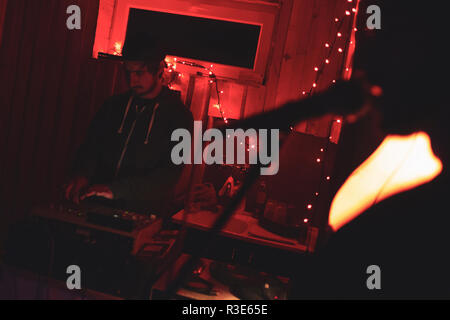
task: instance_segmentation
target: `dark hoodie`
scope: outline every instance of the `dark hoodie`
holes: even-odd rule
[[[184,128],[192,132],[193,126],[193,119],[192,114],[183,104],[175,92],[164,86],[161,92],[156,98],[150,100],[132,97],[131,92],[114,96],[107,99],[90,124],[86,139],[79,149],[74,160],[72,174],[81,175],[89,179],[90,184],[105,184],[110,187],[114,195],[114,200],[109,204],[113,206],[145,213],[160,214],[171,197],[183,167],[174,165],[171,160],[171,151],[176,142],[171,142],[171,134],[175,129]]]

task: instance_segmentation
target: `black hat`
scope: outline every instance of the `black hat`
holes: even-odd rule
[[[159,40],[155,38],[144,32],[141,32],[133,34],[127,35],[124,46],[122,52],[122,60],[129,61],[140,61],[154,63],[156,64],[161,62],[165,57],[165,53],[163,49]]]

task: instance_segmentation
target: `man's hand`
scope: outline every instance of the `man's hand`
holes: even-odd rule
[[[87,178],[82,176],[78,176],[78,177],[73,178],[69,183],[65,189],[65,198],[70,201],[72,201],[77,204],[79,204],[81,192],[88,186],[89,182]]]
[[[107,185],[94,185],[90,187],[89,187],[80,198],[80,200],[84,200],[86,198],[94,196],[98,197],[102,197],[111,200],[115,199],[114,198],[113,192],[111,190]]]

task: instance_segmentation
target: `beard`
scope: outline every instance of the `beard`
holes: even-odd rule
[[[154,81],[151,86],[146,89],[145,89],[142,87],[138,87],[132,88],[132,91],[135,96],[139,97],[143,97],[151,93],[157,88],[158,84],[158,82],[156,81]]]

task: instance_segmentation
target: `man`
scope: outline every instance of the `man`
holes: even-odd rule
[[[114,206],[146,213],[162,214],[181,173],[182,167],[173,164],[170,157],[172,148],[171,135],[174,129],[185,128],[192,131],[193,125],[192,113],[184,106],[175,93],[163,85],[163,75],[165,64],[165,54],[156,41],[147,35],[142,33],[128,37],[123,49],[123,59],[130,91],[107,99],[92,121],[86,138],[76,155],[72,171],[72,178],[65,191],[66,198],[78,204],[82,200],[93,197],[107,200]]]

